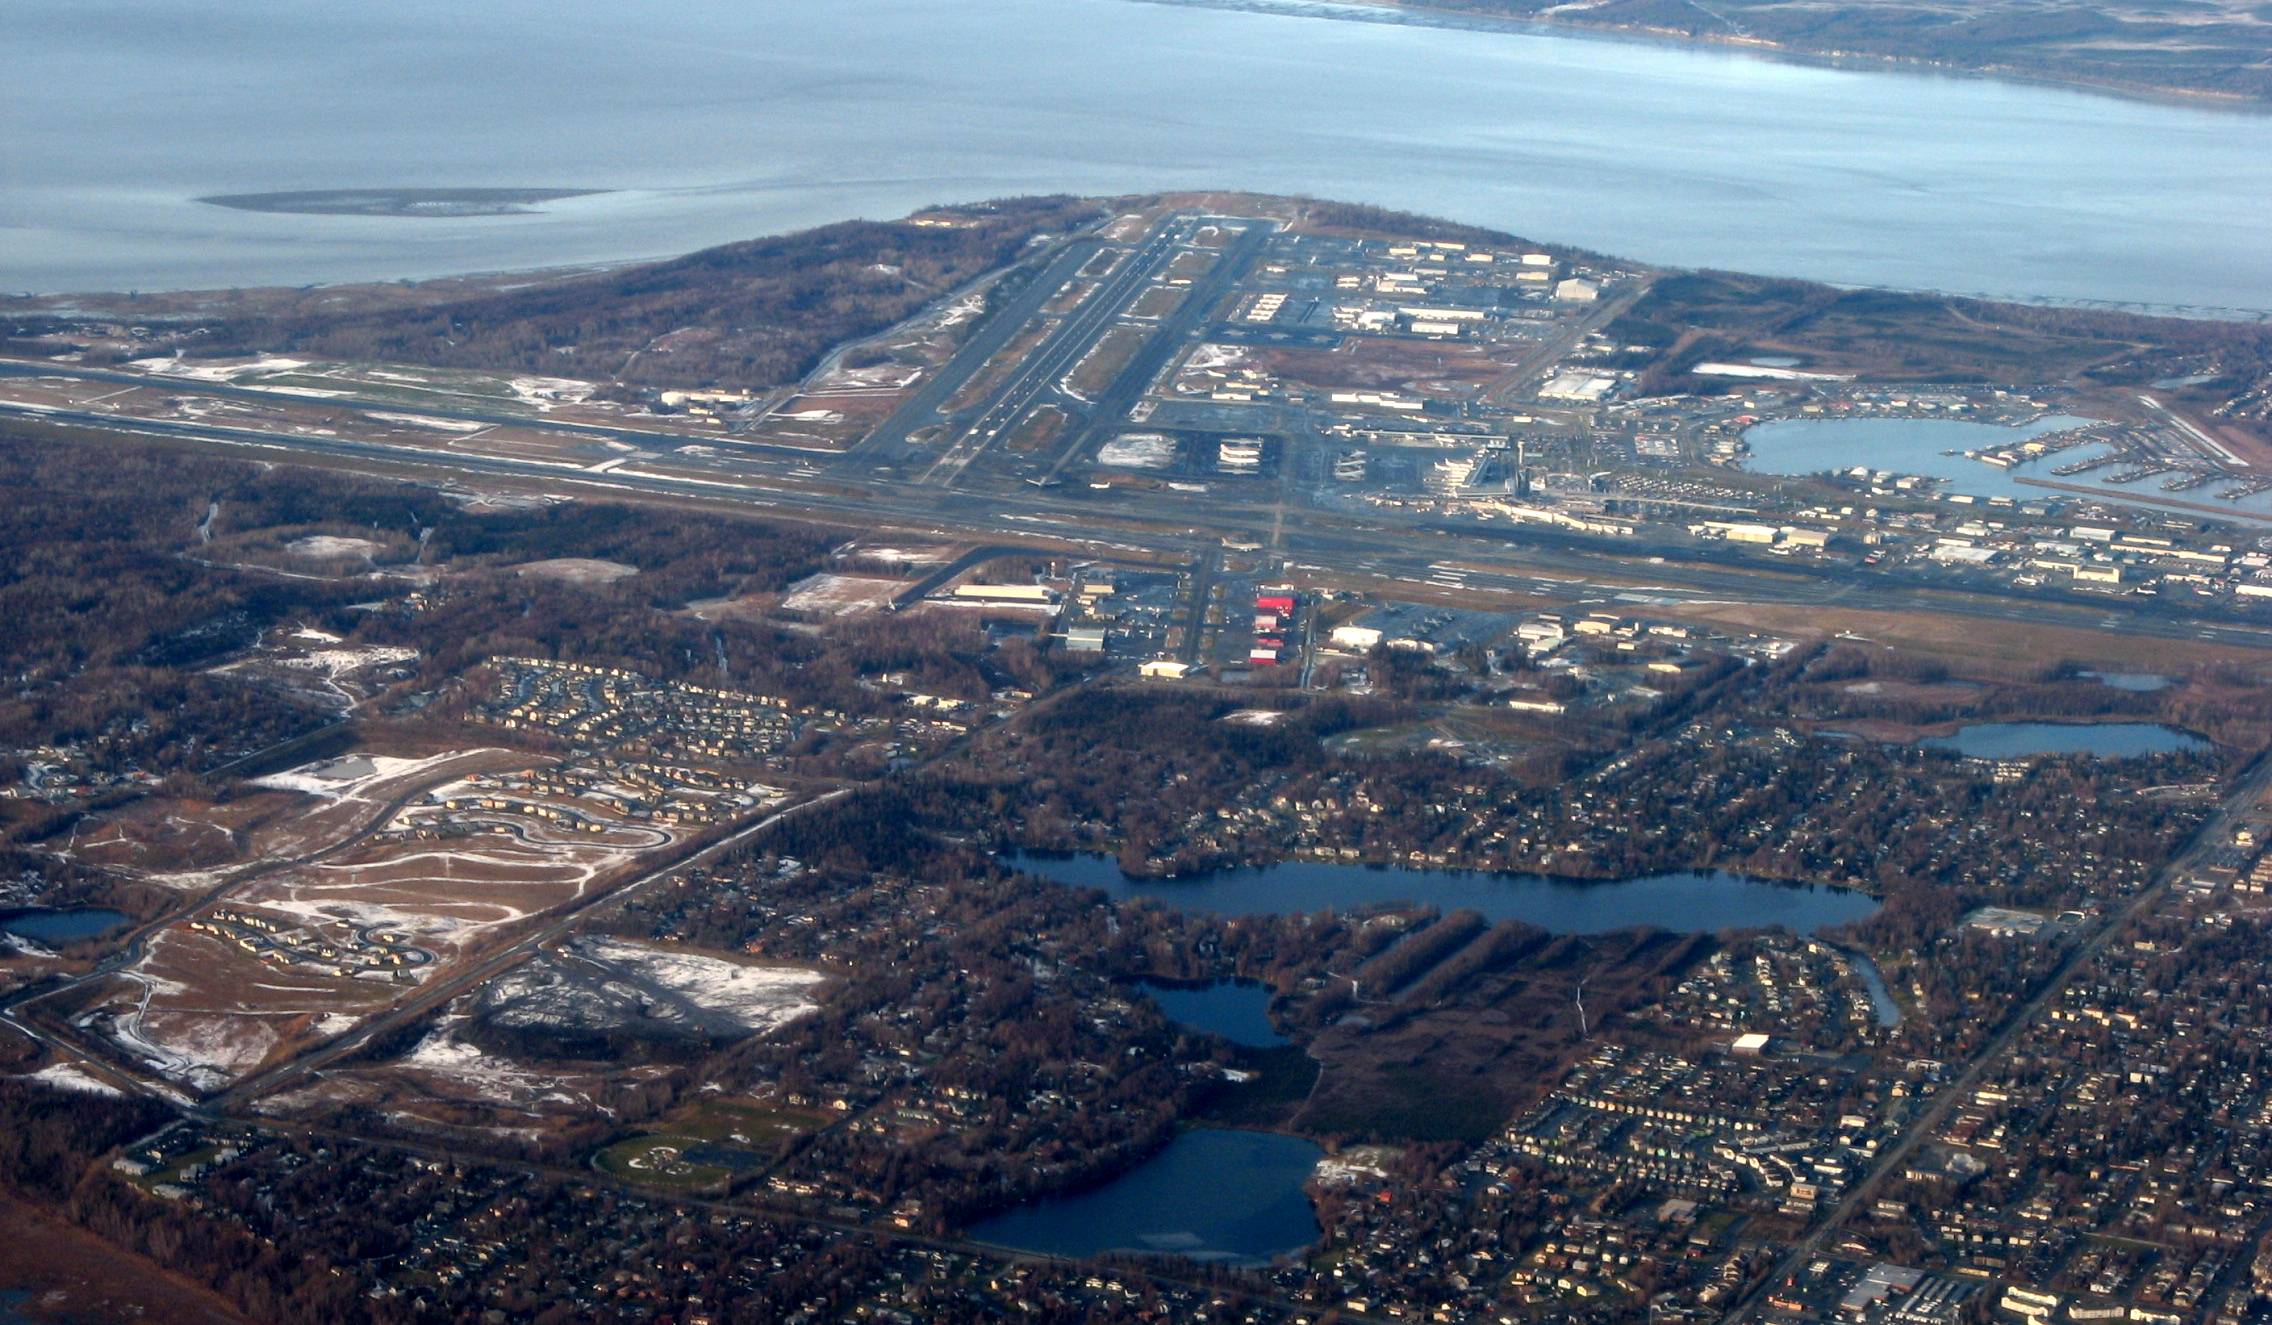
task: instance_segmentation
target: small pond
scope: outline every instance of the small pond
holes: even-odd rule
[[[101,937],[128,925],[132,919],[122,912],[104,908],[85,907],[64,909],[30,908],[0,911],[0,931],[44,944],[63,944]]]
[[[1043,1254],[1083,1258],[1113,1251],[1164,1253],[1236,1264],[1262,1264],[1302,1250],[1318,1239],[1320,1229],[1305,1187],[1324,1151],[1308,1140],[1272,1134],[1218,1129],[1196,1129],[1182,1133],[1160,1151],[1117,1178],[1084,1192],[1029,1202],[976,1225],[969,1232],[980,1241]]]
[[[1965,725],[1949,736],[1929,738],[1920,743],[1927,748],[1950,750],[1969,757],[2004,759],[2051,755],[2089,755],[2112,760],[2158,754],[2209,749],[2209,742],[2179,729],[2152,723],[2119,723],[2000,722]]]
[[[1263,984],[1251,981],[1228,980],[1200,986],[1147,981],[1141,986],[1171,1020],[1182,1026],[1247,1047],[1273,1048],[1289,1042],[1273,1029],[1267,1014],[1272,992]]]

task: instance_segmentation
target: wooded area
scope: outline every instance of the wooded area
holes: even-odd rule
[[[280,352],[313,357],[557,375],[638,386],[756,388],[796,381],[832,347],[888,327],[952,290],[1015,260],[1035,236],[1061,232],[1101,215],[1099,203],[1047,196],[958,209],[940,223],[855,221],[713,248],[671,260],[624,267],[570,279],[506,284],[432,304],[341,313],[303,306],[281,313],[245,312],[216,321],[182,348],[195,356]]]

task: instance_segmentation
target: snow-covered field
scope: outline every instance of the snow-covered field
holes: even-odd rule
[[[837,552],[848,559],[873,564],[914,566],[943,565],[952,555],[952,548],[930,547],[909,548],[847,544]]]
[[[791,586],[781,603],[783,610],[810,612],[830,616],[848,616],[876,609],[903,586],[897,581],[824,573],[813,574]]]
[[[1274,726],[1285,720],[1285,712],[1277,710],[1243,709],[1225,715],[1220,721],[1237,725],[1264,727]]]
[[[429,430],[461,434],[484,431],[493,425],[467,420],[456,420],[416,414],[371,411],[367,416],[373,419]]]
[[[54,1088],[81,1093],[122,1097],[123,1092],[110,1084],[94,1077],[75,1065],[66,1063],[57,1063],[25,1075],[23,1079],[35,1081]]]
[[[1315,1164],[1314,1180],[1325,1186],[1344,1186],[1384,1182],[1388,1179],[1390,1165],[1400,1152],[1389,1146],[1352,1146],[1336,1154],[1323,1157]]]
[[[1194,373],[1214,371],[1240,366],[1247,361],[1248,353],[1244,347],[1210,342],[1196,347],[1184,363],[1184,371]]]
[[[330,678],[336,678],[372,666],[411,661],[420,657],[417,649],[404,646],[369,645],[355,648],[335,648],[315,650],[305,654],[277,659],[280,666],[317,671]]]
[[[277,357],[232,362],[194,361],[168,357],[135,360],[128,366],[144,371],[212,383],[230,383],[241,377],[262,374],[291,372],[309,367],[306,361]]]
[[[382,545],[372,540],[334,535],[309,535],[286,544],[286,550],[300,556],[322,559],[357,557],[367,557],[382,550]]]
[[[239,1004],[221,1008],[196,1002],[185,984],[150,972],[151,964],[166,962],[182,931],[162,931],[151,940],[149,951],[136,968],[121,974],[138,990],[129,1006],[108,1005],[107,1036],[158,1074],[200,1090],[217,1090],[260,1064],[281,1041],[274,1022],[283,1012],[255,1012]],[[105,1012],[100,1009],[79,1018],[81,1025]]]
[[[1170,437],[1156,433],[1130,433],[1116,437],[1104,444],[1097,453],[1097,462],[1104,466],[1140,469],[1163,469],[1175,460],[1178,444]]]
[[[526,563],[514,568],[517,575],[574,583],[607,583],[637,575],[638,567],[620,562],[588,558],[558,558]]]
[[[560,1089],[558,1074],[523,1066],[506,1057],[491,1054],[456,1036],[456,1026],[463,1017],[450,1017],[440,1023],[400,1060],[402,1066],[439,1075],[481,1098],[524,1105],[543,1103],[582,1104],[582,1097]]]
[[[254,780],[253,785],[288,791],[297,791],[330,799],[351,799],[364,797],[378,784],[437,768],[468,755],[490,751],[453,751],[417,759],[368,754],[355,754],[309,764]]]
[[[592,383],[574,379],[534,376],[511,378],[506,384],[517,398],[536,406],[541,412],[554,405],[582,403],[590,398],[594,390]]]
[[[818,1009],[809,994],[825,977],[817,972],[793,967],[749,965],[705,955],[609,938],[594,938],[578,943],[579,951],[647,979],[701,1006],[733,1016],[753,1032],[764,1033]]]

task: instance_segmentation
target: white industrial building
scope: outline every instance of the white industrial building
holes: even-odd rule
[[[1045,606],[1054,605],[1059,595],[1056,589],[1045,585],[983,584],[966,584],[955,587],[952,597],[962,601],[1008,603]]]

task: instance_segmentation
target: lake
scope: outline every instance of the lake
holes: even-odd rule
[[[1324,1152],[1310,1141],[1279,1135],[1217,1129],[1196,1129],[1182,1133],[1151,1158],[1104,1185],[1073,1195],[1030,1202],[972,1227],[971,1236],[983,1242],[1044,1254],[1083,1258],[1111,1251],[1163,1253],[1238,1264],[1260,1264],[1307,1248],[1321,1231],[1304,1187]]]
[[[1968,293],[2272,310],[2272,252],[2261,223],[2272,189],[2272,116],[2127,100],[1982,79],[1809,67],[1727,50],[1513,31],[1484,32],[1105,0],[685,0],[634,6],[581,0],[309,5],[270,0],[19,0],[8,9],[9,148],[0,205],[0,289],[168,288],[389,278],[654,257],[834,220],[1015,193],[1225,187],[1370,201],[1653,261]],[[605,189],[516,216],[307,216],[227,209],[193,201],[201,195],[349,189]]]
[[[1346,911],[1392,902],[1423,904],[1445,911],[1474,910],[1492,921],[1518,920],[1557,933],[1592,934],[1644,925],[1677,932],[1713,932],[1723,928],[1782,928],[1808,934],[1868,917],[1879,905],[1866,894],[1844,889],[1774,883],[1718,871],[1680,871],[1620,881],[1586,881],[1538,875],[1507,875],[1299,860],[1173,879],[1136,879],[1123,874],[1113,857],[1013,852],[1000,857],[1005,865],[1063,884],[1102,889],[1117,899],[1150,898],[1181,908],[1231,915],[1300,913],[1328,909]]]
[[[1267,1014],[1272,992],[1259,982],[1229,980],[1198,986],[1147,981],[1141,986],[1170,1020],[1182,1026],[1248,1047],[1271,1049],[1289,1042],[1273,1028]]]
[[[2160,724],[2111,722],[2101,723],[2003,722],[1961,726],[1952,736],[1925,739],[1920,745],[1973,757],[2001,759],[2049,755],[2089,755],[2116,760],[2171,752],[2208,750],[2211,744],[2190,733]]]
[[[2009,470],[1948,452],[1994,448],[2093,422],[2072,416],[2050,416],[2019,427],[1958,420],[1882,418],[1788,419],[1758,424],[1742,436],[1750,452],[1743,466],[1756,472],[1789,476],[1812,475],[1858,467],[1942,479],[1946,491],[1983,498],[1999,496],[2037,503],[2058,498],[2059,492],[2021,484],[2020,476],[2047,477],[2050,467],[2086,453],[2077,450],[2046,466],[2041,460]],[[2109,490],[2109,497],[2131,496],[2118,487]]]
[[[67,943],[102,937],[129,924],[132,919],[123,912],[103,908],[77,908],[63,909],[25,908],[0,912],[0,931],[47,945]]]
[[[1962,420],[1881,418],[1813,418],[1777,420],[1753,426],[1743,435],[1750,452],[1744,466],[1756,472],[1781,475],[1811,475],[1856,467],[1941,479],[1943,492],[2041,503],[2079,496],[2021,481],[2027,479],[2085,487],[2107,500],[2151,507],[2172,500],[2160,490],[2158,477],[2127,485],[2104,481],[2131,467],[2121,462],[2062,478],[2051,471],[2073,460],[2106,453],[2098,444],[2071,449],[2006,469],[1951,452],[1984,450],[2095,422],[2072,416],[2048,416],[2023,425],[2010,426]],[[2229,503],[2237,509],[2272,515],[2272,493],[2260,493]],[[2216,493],[2215,487],[2174,495],[2177,501],[2198,503]]]

